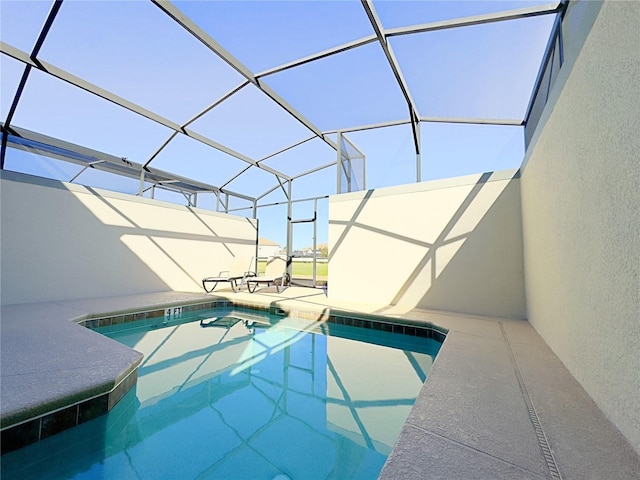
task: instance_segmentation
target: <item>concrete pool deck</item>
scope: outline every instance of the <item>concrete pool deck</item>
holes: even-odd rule
[[[329,302],[322,290],[293,287],[278,293],[271,287],[254,293],[220,290],[210,294],[167,292],[120,297],[73,300],[1,306],[1,380],[0,403],[4,428],[28,419],[30,413],[42,413],[41,404],[52,399],[108,392],[116,385],[107,378],[126,375],[141,361],[132,351],[73,322],[112,314],[149,310],[154,308],[200,303],[220,298],[239,304],[262,305],[290,311],[354,311],[429,323],[448,330],[447,337],[397,442],[380,476],[384,479],[472,478],[509,479],[602,479],[640,479],[640,459],[632,447],[596,406],[528,322],[425,310],[375,312],[365,305]]]

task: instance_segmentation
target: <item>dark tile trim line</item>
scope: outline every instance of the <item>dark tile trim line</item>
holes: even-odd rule
[[[329,308],[322,311],[298,310],[294,309],[290,310],[285,310],[278,306],[271,306],[269,312],[274,315],[283,316],[291,316],[323,322],[369,329],[385,331],[387,332],[434,339],[442,343],[446,337],[448,330],[425,321],[415,320],[411,320],[399,317],[389,317],[378,315],[341,311]]]
[[[109,392],[102,394],[25,421],[13,426],[7,427],[0,432],[0,453],[4,454],[13,451],[44,439],[55,434],[108,413],[137,383],[138,368],[136,367]]]
[[[446,334],[430,326],[412,325],[408,325],[400,323],[384,321],[375,319],[363,319],[330,315],[327,321],[329,323],[334,323],[338,325],[344,325],[388,332],[390,333],[434,339],[440,343],[444,342]]]
[[[171,305],[161,308],[83,319],[75,323],[90,329],[156,318],[164,317],[167,309],[180,309],[181,313],[220,308],[229,308],[248,309],[276,316],[291,316],[339,325],[351,326],[432,339],[442,343],[446,336],[447,330],[429,323],[399,318],[344,312],[328,309],[315,311],[311,310],[284,309],[276,304],[269,305],[227,300],[217,300],[193,304]],[[0,453],[4,454],[41,440],[67,429],[98,417],[110,411],[127,392],[134,388],[137,382],[138,368],[136,367],[109,392],[76,403],[2,429],[0,441]]]
[[[329,309],[325,310],[286,310],[277,305],[256,304],[238,301],[219,300],[187,305],[166,307],[167,309],[182,308],[182,313],[219,308],[229,308],[248,309],[271,314],[277,316],[291,316],[341,325],[351,326],[432,339],[442,343],[448,331],[441,327],[423,321],[339,311]],[[162,308],[99,318],[87,319],[77,323],[91,329],[142,320],[164,317],[166,308]]]
[[[75,323],[90,329],[133,322],[143,320],[164,317],[166,309],[170,309],[181,308],[182,313],[215,308],[228,308],[234,306],[234,302],[219,300],[197,304],[179,305],[172,305],[158,309],[158,308],[150,310],[111,315],[104,317],[89,318],[78,321]],[[262,310],[266,310],[266,307],[262,307]]]

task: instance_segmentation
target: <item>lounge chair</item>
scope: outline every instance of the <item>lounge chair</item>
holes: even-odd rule
[[[205,292],[210,293],[214,290],[218,283],[223,282],[228,282],[235,293],[239,281],[240,285],[247,280],[246,279],[255,275],[253,267],[253,257],[235,256],[229,269],[227,270],[221,271],[217,276],[207,277],[202,280],[202,284]],[[211,283],[213,284],[210,289],[206,286]]]
[[[264,275],[257,276],[249,278],[246,281],[249,292],[253,293],[259,284],[265,284],[268,286],[275,285],[277,292],[280,292],[282,288],[290,283],[289,275],[286,271],[286,262],[284,258],[276,256],[268,259],[267,262]]]

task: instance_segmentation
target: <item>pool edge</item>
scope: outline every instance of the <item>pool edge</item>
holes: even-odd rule
[[[222,297],[210,296],[204,299],[184,300],[140,307],[128,306],[124,308],[82,314],[68,317],[66,321],[91,330],[102,327],[148,319],[162,318],[178,309],[180,313],[217,308],[228,308],[249,309],[268,313],[277,316],[295,316],[300,318],[374,329],[432,339],[442,343],[448,330],[431,322],[358,312],[325,306],[311,307],[302,309],[283,305],[278,302],[250,302]],[[0,455],[22,448],[90,420],[108,413],[124,395],[136,386],[138,369],[143,357],[138,353],[139,357],[110,381],[103,382],[103,385],[69,391],[47,404],[30,405],[2,417]],[[53,408],[47,411],[47,406],[52,404]]]

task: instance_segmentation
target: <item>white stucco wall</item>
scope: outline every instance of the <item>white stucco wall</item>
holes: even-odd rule
[[[408,309],[416,307],[524,319],[525,311],[519,183],[515,170],[379,189],[330,197],[329,216],[329,298],[385,307],[394,305]]]
[[[1,212],[0,285],[2,304],[21,303],[74,298],[102,297],[171,290],[182,291],[201,291],[201,279],[227,268],[235,254],[255,257],[257,237],[256,221],[238,217],[95,189],[4,171],[0,183]]]
[[[543,128],[539,128],[525,163],[521,179],[526,290],[528,319],[602,410],[640,453],[640,77],[640,2],[606,2],[591,13],[597,16],[572,69],[562,72],[544,116]]]

